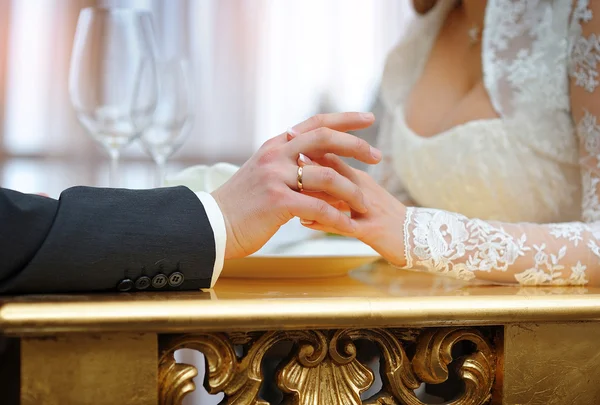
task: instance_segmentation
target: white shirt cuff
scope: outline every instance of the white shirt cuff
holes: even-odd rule
[[[214,234],[215,246],[215,259],[210,288],[212,288],[215,284],[223,269],[226,241],[226,228],[224,218],[218,205],[212,196],[212,195],[206,192],[197,192],[196,195],[197,195],[205,210]]]

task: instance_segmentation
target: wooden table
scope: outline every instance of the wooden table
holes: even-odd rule
[[[141,293],[105,295],[25,296],[4,298],[0,306],[0,332],[20,339],[21,361],[21,404],[179,404],[194,387],[195,367],[175,362],[173,352],[181,347],[202,351],[207,358],[208,376],[205,385],[209,392],[225,392],[226,404],[265,404],[258,395],[265,382],[261,366],[266,356],[278,356],[282,353],[267,353],[279,342],[292,342],[272,382],[285,396],[286,404],[310,405],[351,404],[422,404],[413,391],[424,383],[435,385],[451,379],[459,391],[452,404],[562,404],[589,405],[600,404],[600,289],[581,287],[520,288],[516,286],[489,286],[468,284],[450,279],[393,269],[382,263],[367,269],[360,269],[343,278],[294,280],[220,280],[214,290],[176,293]],[[370,398],[360,398],[376,379],[382,380],[382,389]],[[381,357],[379,369],[372,360],[374,352]]]

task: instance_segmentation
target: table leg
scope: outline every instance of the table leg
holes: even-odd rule
[[[144,405],[157,404],[157,336],[152,334],[74,334],[70,335],[36,338],[23,338],[21,342],[21,404],[26,405],[36,405],[40,404],[55,405],[75,404],[82,405],[110,405],[119,404]]]

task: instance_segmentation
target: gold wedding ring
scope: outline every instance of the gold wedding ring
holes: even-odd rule
[[[303,173],[303,168],[302,166],[298,166],[297,173],[297,187],[299,192],[302,192],[303,190],[303,177],[302,179]]]

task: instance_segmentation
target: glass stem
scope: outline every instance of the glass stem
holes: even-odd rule
[[[156,157],[155,160],[156,167],[155,170],[155,188],[163,187],[164,183],[166,167],[166,159],[163,157]]]
[[[119,186],[119,182],[118,173],[119,167],[120,151],[114,148],[110,148],[109,151],[110,158],[109,181],[109,187],[113,188],[117,188]]]

